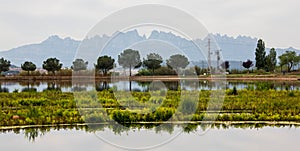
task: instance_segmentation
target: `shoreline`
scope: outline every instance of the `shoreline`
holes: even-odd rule
[[[225,80],[249,81],[261,81],[259,80],[268,81],[300,81],[300,76],[292,75],[294,76],[281,76],[259,75],[231,75],[223,76],[225,75],[216,76],[218,75],[214,75],[212,76],[197,76],[199,77],[193,76],[180,77],[176,76],[134,76],[130,77],[126,76],[118,76],[114,77],[108,76],[97,76],[93,77],[87,76],[16,76],[0,77],[0,82],[15,81],[13,82],[26,81],[75,81],[73,80],[80,81],[114,81],[112,80],[119,81],[123,80],[127,81],[129,80],[136,81],[151,81],[155,80],[168,81],[191,80],[206,80],[210,81]]]
[[[291,125],[296,126],[300,126],[300,122],[284,121],[167,121],[165,122],[139,122],[123,123],[120,124],[124,124],[133,124],[131,125],[138,124],[142,125],[153,124],[171,124],[175,125],[186,124],[195,124],[199,125],[204,124],[210,125],[215,124],[223,125],[222,124],[229,126],[237,125],[242,124],[263,124],[266,126],[277,126],[282,125],[286,126]],[[119,124],[114,122],[110,123],[106,122],[104,123],[84,123],[64,124],[59,124],[39,125],[30,125],[10,126],[0,126],[0,130],[9,130],[18,129],[37,128],[42,128],[46,127],[51,128],[67,126],[86,126],[88,127],[89,125],[93,126],[102,125]]]

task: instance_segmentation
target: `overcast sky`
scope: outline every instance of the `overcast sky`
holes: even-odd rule
[[[88,31],[102,19],[112,13],[126,7],[149,3],[162,4],[176,7],[189,13],[195,17],[204,24],[207,29],[212,33],[217,33],[226,34],[232,36],[243,35],[261,38],[266,41],[266,47],[294,47],[300,49],[300,42],[299,38],[300,34],[300,0],[204,0],[0,0],[0,50],[6,50],[26,44],[37,43],[44,40],[51,35],[58,35],[61,37],[71,37],[79,40],[84,38]]]

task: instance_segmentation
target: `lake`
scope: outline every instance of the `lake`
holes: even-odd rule
[[[114,82],[102,81],[96,81],[94,85],[88,84],[80,83],[72,85],[72,81],[54,81],[50,82],[42,81],[32,81],[28,82],[26,81],[20,82],[16,82],[12,81],[10,82],[0,82],[1,88],[0,90],[9,92],[18,91],[18,92],[31,90],[40,92],[49,89],[58,89],[64,92],[72,92],[78,90],[78,89],[83,90],[95,89],[98,91],[114,87],[114,86],[121,87],[125,89],[129,89],[129,85],[130,85],[129,81],[118,81]],[[300,81],[294,81],[290,82],[286,81],[226,81],[225,84],[227,89],[233,89],[235,86],[238,90],[241,89],[251,88],[255,89],[261,87],[266,87],[271,89],[280,90],[293,90],[300,89]],[[177,90],[178,86],[184,82],[185,88],[188,89],[193,88],[195,81],[190,82],[180,81],[182,82],[174,81],[161,81],[166,88],[170,90]],[[131,89],[134,91],[145,91],[149,90],[149,86],[152,82],[143,81],[145,82],[137,81],[131,81]],[[195,89],[202,90],[216,89],[216,87],[213,83],[209,81],[202,80],[197,82],[198,87]]]
[[[212,129],[204,126],[190,125],[184,128],[180,125],[165,124],[167,125],[130,125],[129,127],[123,126],[108,125],[96,126],[90,125],[89,127],[83,126],[71,127],[67,126],[55,127],[33,128],[20,129],[0,130],[0,148],[3,150],[8,150],[41,151],[66,150],[79,151],[86,150],[90,151],[97,150],[113,150],[150,148],[157,151],[182,150],[237,151],[241,150],[246,151],[260,150],[269,151],[294,150],[298,150],[298,138],[300,141],[300,127],[289,125],[280,125],[244,124],[229,126],[225,124],[219,125],[213,125]],[[94,85],[84,84],[80,83],[73,85],[71,81],[59,81],[47,82],[42,81],[38,82],[1,82],[1,89],[10,92],[18,90],[18,92],[32,90],[40,92],[45,90],[56,89],[66,92],[71,92],[79,90],[86,90],[93,89]],[[226,81],[226,89],[233,89],[234,86],[238,89],[262,89],[289,90],[300,89],[300,82],[250,81]],[[129,89],[130,84],[133,91],[148,91],[151,86],[151,82],[131,81],[131,84],[127,81],[108,82],[104,81],[99,81],[95,83],[95,89],[99,91],[117,86]],[[199,81],[197,89],[202,90],[216,89],[216,87],[212,82],[206,81]],[[168,89],[176,89],[183,84],[176,81],[163,81],[162,84]],[[185,82],[186,89],[193,88],[193,83]]]
[[[153,148],[153,150],[161,151],[182,150],[192,150],[227,151],[248,151],[259,150],[270,151],[293,150],[299,150],[300,129],[293,126],[265,126],[257,128],[253,127],[238,127],[230,126],[226,128],[222,127],[214,127],[203,133],[203,129],[199,126],[193,131],[189,133],[183,132],[174,137],[175,131],[181,130],[175,125],[172,132],[166,130],[160,131],[155,130],[155,128],[150,129],[140,128],[139,130],[132,128],[124,132],[117,133],[108,128],[104,128],[100,131],[90,132],[83,128],[47,128],[46,132],[41,136],[39,136],[34,140],[29,140],[28,132],[25,130],[20,130],[1,132],[0,137],[0,146],[2,150],[6,150],[41,151],[66,150],[79,151],[86,150],[90,151],[109,150],[123,150],[111,144],[121,145],[130,148],[142,148],[151,145],[156,145],[162,142],[162,140],[175,137],[172,141],[165,143]]]

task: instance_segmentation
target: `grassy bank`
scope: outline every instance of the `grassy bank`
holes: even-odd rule
[[[217,121],[283,121],[300,122],[300,90],[288,91],[284,90],[280,91],[270,90],[239,90],[235,92],[232,90],[227,90],[223,103],[210,101],[210,96],[213,91],[201,91],[199,97],[199,102],[194,102],[186,97],[184,103],[180,105],[180,91],[156,91],[156,96],[163,95],[167,95],[163,99],[159,97],[151,97],[150,92],[130,92],[136,101],[121,99],[116,100],[114,93],[110,90],[95,93],[97,94],[88,93],[76,94],[76,100],[73,93],[65,93],[58,91],[30,92],[12,93],[0,93],[0,126],[31,125],[68,124],[82,123],[86,122],[91,123],[100,123],[116,121],[120,123],[157,122],[162,122],[168,120],[172,117],[172,121],[185,121],[189,120],[196,121],[206,120],[207,121],[217,119]],[[219,108],[221,104],[222,108],[219,115]],[[209,104],[209,111],[206,111]],[[194,92],[189,92],[192,96]],[[195,110],[194,113],[189,111]],[[126,95],[121,93],[120,95]]]

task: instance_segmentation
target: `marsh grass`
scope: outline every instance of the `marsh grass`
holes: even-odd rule
[[[237,95],[229,95],[233,90],[226,90],[226,94],[221,111],[213,110],[218,106],[217,102],[210,102],[210,95],[213,90],[204,90],[200,91],[198,102],[187,101],[183,104],[180,103],[181,96],[181,91],[170,91],[162,92],[158,91],[157,93],[166,93],[165,99],[152,97],[149,92],[130,92],[137,103],[121,104],[115,97],[113,91],[108,90],[94,93],[86,93],[75,100],[73,93],[57,91],[31,92],[7,93],[0,93],[0,126],[32,125],[63,124],[92,123],[99,123],[112,122],[116,121],[120,123],[157,122],[162,122],[170,120],[175,121],[200,121],[204,119],[208,120],[217,117],[217,121],[287,121],[300,122],[300,103],[299,99],[300,95],[300,90],[285,90],[277,91],[272,89],[250,90],[237,90]],[[208,103],[210,103],[210,110],[207,111]],[[191,110],[195,110],[195,112],[188,112]],[[133,106],[138,104],[143,106]]]

